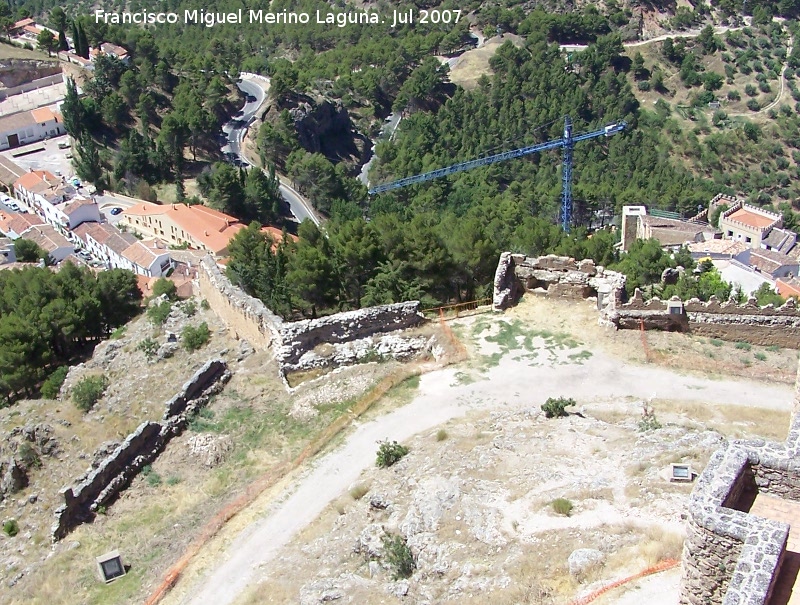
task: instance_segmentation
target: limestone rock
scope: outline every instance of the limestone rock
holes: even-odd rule
[[[381,557],[383,553],[383,538],[385,532],[382,526],[378,524],[370,524],[363,529],[354,547],[354,552],[363,555],[369,559],[377,559]]]
[[[603,564],[605,557],[604,553],[595,549],[583,548],[573,551],[568,558],[568,565],[570,574],[576,577],[582,576],[591,570]]]
[[[205,433],[192,436],[188,441],[188,446],[190,454],[200,460],[204,466],[211,468],[215,467],[223,461],[229,451],[233,448],[233,444],[230,438],[226,436],[217,436]]]
[[[0,464],[0,499],[17,492],[27,486],[28,482],[28,476],[23,466],[17,462],[14,458],[10,458],[5,464]]]
[[[409,580],[400,580],[392,583],[387,586],[387,592],[392,595],[399,598],[404,597],[408,594],[410,586]]]

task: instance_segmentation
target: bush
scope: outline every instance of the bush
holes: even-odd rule
[[[158,343],[149,337],[138,343],[136,350],[142,351],[147,359],[151,359],[156,353],[158,349]]]
[[[201,309],[206,310],[206,311],[210,309],[210,305],[209,303],[206,299],[202,299],[201,303],[200,304]]]
[[[184,313],[189,317],[191,317],[195,315],[197,308],[196,304],[192,301],[186,301],[181,308]]]
[[[651,88],[651,84],[648,80],[644,80],[638,82],[637,86],[639,91],[649,91]]]
[[[16,454],[18,458],[26,468],[39,468],[42,466],[39,454],[33,446],[29,442],[25,441],[19,447]]]
[[[151,465],[144,465],[141,470],[142,475],[146,478],[147,482],[151,487],[155,487],[159,486],[163,482],[159,474],[152,470]]]
[[[727,94],[727,96],[728,100],[733,101],[738,101],[742,98],[741,97],[738,91],[734,90],[730,90]]]
[[[569,517],[574,507],[571,501],[567,499],[563,498],[557,498],[550,503],[553,509],[557,514]]]
[[[741,350],[750,351],[752,347],[750,343],[744,342],[738,342],[735,344],[735,348]]]
[[[568,416],[568,412],[566,411],[566,407],[576,405],[575,399],[559,397],[560,398],[548,398],[546,402],[540,406],[547,418],[555,418]]]
[[[48,399],[56,399],[65,380],[69,370],[68,366],[59,366],[43,383],[41,389],[41,396]]]
[[[207,325],[204,321],[198,327],[186,326],[181,333],[182,347],[188,351],[193,351],[198,349],[208,342],[210,336],[210,332]]]
[[[760,361],[766,361],[767,357],[765,353],[761,352],[758,352],[754,354],[755,358]]]
[[[369,492],[369,488],[366,484],[360,483],[353,486],[349,489],[349,493],[352,498],[357,501],[361,499],[365,495]]]
[[[127,325],[123,325],[115,329],[111,334],[109,338],[112,340],[117,340],[121,338],[125,335],[127,329]]]
[[[172,308],[172,303],[169,301],[164,301],[158,304],[150,306],[147,311],[148,318],[156,325],[163,325],[169,316]]]
[[[436,434],[436,441],[440,442],[445,440],[448,438],[448,434],[446,430],[444,429],[439,429]]]
[[[153,284],[153,297],[158,297],[165,293],[170,300],[175,300],[177,297],[177,288],[174,282],[162,277]]]
[[[9,519],[3,523],[3,529],[4,533],[10,537],[16,536],[19,532],[19,527],[18,522],[14,519]]]
[[[108,380],[105,375],[87,377],[78,382],[73,388],[71,392],[71,396],[76,406],[82,411],[87,412],[93,407],[102,396],[108,385]]]
[[[760,107],[760,104],[754,99],[750,99],[747,103],[747,108],[752,111],[759,111]]]
[[[393,580],[405,579],[411,577],[416,568],[416,564],[412,553],[405,540],[402,536],[394,534],[385,534],[382,539],[387,561],[393,571]]]
[[[376,460],[376,465],[381,468],[387,468],[393,465],[409,453],[409,449],[395,441],[383,441],[380,442]]]

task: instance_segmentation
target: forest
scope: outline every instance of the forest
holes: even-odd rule
[[[11,402],[21,395],[31,398],[45,378],[60,366],[70,364],[101,340],[108,337],[115,328],[126,323],[139,312],[142,295],[138,288],[135,274],[129,271],[116,269],[95,274],[89,269],[80,269],[67,261],[57,273],[47,268],[32,267],[0,272],[0,405]]]

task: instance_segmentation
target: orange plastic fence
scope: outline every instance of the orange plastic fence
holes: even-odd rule
[[[420,367],[402,368],[402,370],[385,378],[356,403],[350,412],[339,417],[331,424],[293,460],[284,462],[266,473],[247,488],[244,493],[223,508],[214,518],[210,520],[180,558],[169,570],[161,583],[146,601],[144,605],[155,605],[160,602],[174,585],[191,560],[209,540],[218,533],[224,524],[250,504],[264,491],[275,484],[289,472],[300,466],[304,461],[321,451],[332,439],[354,419],[359,417],[365,412],[392,387],[413,376],[422,372]]]
[[[651,362],[651,353],[647,341],[645,329],[643,320],[640,319],[640,330],[642,343],[646,358],[646,362]]]
[[[176,563],[170,568],[160,584],[145,602],[145,605],[157,605],[173,587],[191,560],[210,539],[214,537],[228,521],[256,499],[264,491],[275,484],[289,472],[300,466],[304,461],[318,453],[342,430],[354,419],[362,415],[390,389],[405,380],[422,372],[419,366],[408,366],[382,380],[352,407],[350,413],[342,415],[332,423],[292,461],[287,461],[270,470],[248,487],[245,492],[221,510],[214,518],[210,520]],[[441,323],[446,335],[454,345],[456,354],[450,363],[461,361],[466,357],[466,350],[443,319]]]
[[[634,575],[618,580],[598,589],[583,597],[571,601],[570,605],[587,605],[602,595],[611,590],[630,582],[646,576],[661,572],[675,567],[679,564],[679,560],[667,559]]]
[[[482,306],[490,305],[492,298],[486,298],[437,307],[422,310],[423,313],[438,313],[441,319],[445,313],[454,313],[453,317],[458,317],[461,312],[475,310]]]

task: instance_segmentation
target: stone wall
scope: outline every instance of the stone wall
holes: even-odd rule
[[[684,315],[668,314],[667,302],[654,298],[646,302],[638,288],[629,302],[606,309],[606,318],[620,329],[639,329],[642,321],[646,329],[685,331],[704,336],[734,341],[743,341],[762,346],[774,345],[784,348],[800,348],[800,313],[793,298],[780,307],[776,308],[772,305],[759,307],[754,298],[741,305],[731,301],[722,303],[713,296],[707,303],[694,299],[684,302]]]
[[[784,443],[767,442],[763,440],[733,441],[714,453],[697,482],[689,501],[687,536],[684,546],[680,601],[681,605],[764,605],[768,603],[784,559],[790,525],[747,514],[755,493],[764,493],[791,500],[800,500],[800,416],[797,411],[800,398],[800,372],[795,389],[795,403],[788,437]]]
[[[234,286],[226,276],[222,274],[213,258],[207,255],[200,263],[199,284],[200,295],[207,300],[213,310],[238,337],[245,339],[257,349],[268,350],[275,344],[279,347],[280,339],[279,330],[284,323],[282,319],[270,311],[262,301],[246,294],[241,288]]]
[[[424,318],[419,309],[419,301],[406,302],[366,308],[355,311],[345,312],[312,320],[305,320],[282,324],[280,331],[282,345],[278,351],[277,358],[284,372],[294,370],[303,356],[319,345],[324,343],[332,345],[364,339],[376,334],[411,328],[422,323]]]
[[[625,282],[624,275],[596,266],[591,259],[577,261],[573,258],[553,255],[533,257],[505,252],[501,254],[495,276],[493,302],[494,310],[502,310],[513,305],[525,291],[539,292],[553,298],[582,299],[597,296],[599,306],[620,302]]]
[[[64,488],[60,491],[66,502],[56,510],[56,522],[52,528],[53,541],[60,540],[76,526],[93,518],[98,508],[111,504],[122,490],[126,488],[144,466],[153,462],[163,450],[172,437],[180,434],[186,426],[187,420],[200,407],[206,403],[211,395],[220,391],[230,377],[226,364],[218,359],[209,361],[200,368],[175,396],[165,403],[165,410],[162,422],[144,422],[119,445],[114,451],[78,480],[77,485]]]
[[[212,257],[208,256],[201,261],[199,275],[200,295],[206,299],[214,311],[237,336],[247,340],[259,350],[275,350],[282,375],[305,367],[301,360],[312,353],[317,346],[324,343],[332,345],[368,339],[375,335],[388,333],[413,327],[420,324],[425,320],[419,309],[419,301],[413,301],[372,307],[335,314],[317,319],[286,322],[272,312],[259,300],[246,294],[223,274]],[[387,346],[383,348],[385,355],[401,359],[408,358],[409,346]],[[364,343],[367,349],[371,347],[371,343]],[[320,365],[317,360],[310,365]],[[352,356],[343,359],[357,358]]]

